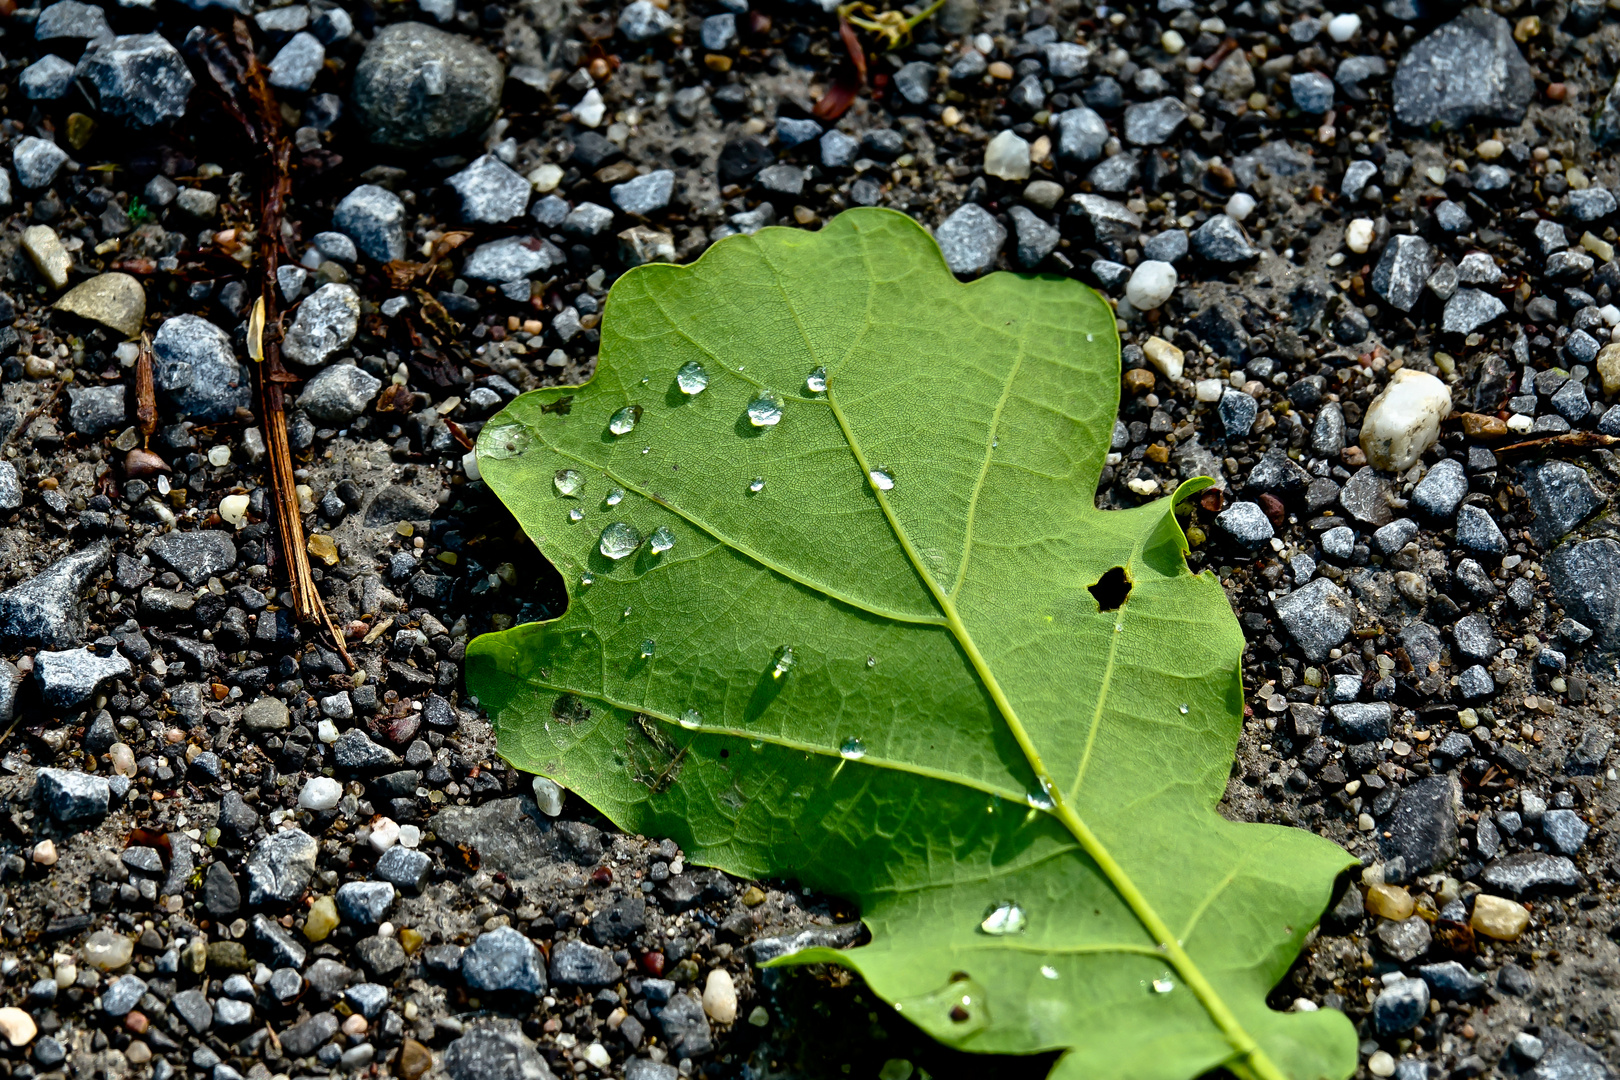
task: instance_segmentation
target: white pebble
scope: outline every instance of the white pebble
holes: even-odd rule
[[[1173,55],[1179,54],[1185,46],[1185,40],[1180,33],[1172,29],[1164,32],[1161,37],[1161,45],[1166,53]]]
[[[563,169],[555,164],[548,163],[541,165],[529,173],[527,178],[538,193],[545,194],[555,190],[559,185],[565,175]]]
[[[1354,253],[1363,254],[1367,252],[1374,238],[1375,224],[1370,218],[1358,218],[1351,221],[1346,230],[1345,237],[1346,246]]]
[[[1535,423],[1533,417],[1525,414],[1512,414],[1506,423],[1508,428],[1514,432],[1521,433],[1530,431]]]
[[[1399,472],[1410,468],[1426,450],[1437,441],[1440,422],[1452,411],[1451,391],[1434,375],[1404,367],[1392,376],[1387,386],[1366,409],[1363,419],[1360,442],[1370,464],[1386,471]]]
[[[1394,1075],[1396,1063],[1392,1055],[1385,1051],[1379,1049],[1368,1058],[1367,1069],[1373,1076],[1382,1077],[1388,1077]]]
[[[536,802],[540,810],[548,816],[555,817],[562,813],[566,791],[553,780],[540,776],[535,776],[532,784]]]
[[[419,826],[408,824],[399,826],[399,845],[408,849],[416,849],[422,840]]]
[[[607,1070],[613,1061],[609,1053],[600,1042],[593,1042],[584,1049],[582,1056],[587,1063],[599,1070]]]
[[[1163,375],[1172,380],[1178,380],[1182,377],[1184,369],[1184,352],[1165,339],[1152,335],[1142,346],[1145,358]]]
[[[1226,384],[1224,380],[1211,378],[1197,381],[1195,388],[1196,397],[1199,402],[1208,403],[1218,402],[1223,394]]]
[[[1606,324],[1612,327],[1620,324],[1620,308],[1613,304],[1608,304],[1598,309],[1598,313],[1604,320]]]
[[[1361,19],[1357,14],[1347,13],[1334,16],[1330,21],[1327,28],[1329,35],[1335,42],[1343,43],[1354,37],[1361,27]]]
[[[734,1023],[737,1016],[738,1000],[734,981],[728,972],[717,967],[709,973],[702,996],[703,1009],[716,1023],[726,1024]]]
[[[1144,311],[1159,307],[1171,297],[1177,284],[1177,275],[1174,267],[1168,263],[1155,260],[1146,260],[1135,268],[1125,288],[1126,298],[1134,308]]]
[[[245,524],[250,502],[248,494],[232,494],[222,498],[218,506],[218,511],[222,520],[236,528],[240,528]]]
[[[599,90],[593,87],[583,97],[573,110],[576,119],[582,124],[590,128],[595,128],[600,125],[605,115],[605,104]]]
[[[317,811],[329,810],[337,805],[342,795],[342,785],[332,777],[316,776],[309,779],[302,788],[298,801],[300,807]]]
[[[986,149],[984,169],[987,174],[1009,181],[1025,180],[1030,176],[1031,166],[1030,144],[1012,130],[1004,130],[992,139]]]
[[[207,455],[207,459],[210,465],[216,467],[221,467],[230,463],[231,457],[230,447],[225,445],[217,445],[210,448]]]
[[[1253,212],[1256,205],[1255,199],[1246,192],[1236,192],[1228,200],[1225,206],[1225,211],[1227,215],[1238,221],[1245,221]]]
[[[386,851],[397,843],[400,837],[401,827],[391,819],[386,817],[379,817],[373,821],[370,832],[369,841],[371,848],[380,854]]]
[[[323,744],[330,745],[336,742],[339,737],[339,731],[336,725],[332,720],[323,718],[317,725],[317,737]]]

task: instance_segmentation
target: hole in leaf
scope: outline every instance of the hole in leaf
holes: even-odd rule
[[[1100,612],[1108,612],[1116,610],[1128,599],[1132,586],[1132,582],[1124,567],[1117,566],[1104,573],[1098,581],[1088,588],[1098,603]]]

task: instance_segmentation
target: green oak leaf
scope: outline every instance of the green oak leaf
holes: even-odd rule
[[[773,228],[721,241],[692,266],[648,265],[625,274],[609,293],[597,372],[586,385],[525,393],[489,422],[477,444],[481,474],[569,583],[565,616],[477,638],[468,650],[468,686],[493,717],[505,758],[572,788],[625,830],[676,837],[693,860],[747,876],[785,876],[858,902],[871,943],[846,951],[807,949],[787,961],[841,963],[928,1033],[961,1050],[1018,1054],[1063,1050],[1053,1076],[1180,1080],[1217,1068],[1274,1080],[1348,1076],[1356,1066],[1356,1034],[1339,1012],[1272,1012],[1264,999],[1296,956],[1349,859],[1335,844],[1298,829],[1228,822],[1216,814],[1242,721],[1241,635],[1219,582],[1188,570],[1173,497],[1127,511],[1099,512],[1094,497],[1116,416],[1120,354],[1111,308],[1074,280],[996,274],[962,285],[921,226],[889,210],[849,210],[815,233]]]

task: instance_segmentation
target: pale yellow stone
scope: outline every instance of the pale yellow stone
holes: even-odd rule
[[[1606,262],[1613,261],[1614,253],[1613,245],[1588,231],[1583,233],[1581,240],[1581,246],[1587,251],[1601,260]]]
[[[1620,343],[1611,343],[1600,350],[1596,358],[1596,366],[1601,378],[1605,394],[1612,395],[1620,391]]]
[[[324,562],[329,566],[336,565],[339,561],[339,553],[336,543],[330,536],[322,534],[312,534],[308,540],[308,551],[311,556]]]
[[[334,899],[330,896],[324,896],[314,901],[310,908],[303,929],[304,936],[311,942],[322,942],[340,923]]]
[[[1365,910],[1370,914],[1397,921],[1411,917],[1416,903],[1404,887],[1385,884],[1376,884],[1369,887],[1364,902]]]
[[[106,972],[117,970],[130,964],[133,954],[133,943],[130,938],[110,930],[102,930],[90,935],[83,947],[83,955],[87,966]]]
[[[717,968],[710,971],[702,996],[702,1003],[705,1011],[711,1019],[720,1024],[733,1024],[737,1018],[738,998],[734,982],[730,974],[724,969]]]
[[[14,1007],[0,1008],[0,1034],[14,1047],[23,1047],[34,1039],[37,1034],[37,1025],[30,1015],[22,1009]]]
[[[24,230],[22,236],[22,245],[38,271],[54,289],[64,288],[68,282],[68,275],[73,264],[72,259],[54,230],[45,225],[33,225]]]
[[[1511,942],[1517,940],[1530,925],[1530,913],[1523,905],[1507,899],[1481,893],[1475,897],[1470,925],[1475,932],[1499,940]]]
[[[130,339],[140,333],[146,309],[145,290],[137,279],[128,274],[113,272],[102,274],[83,282],[61,297],[54,306],[58,309],[108,327]]]
[[[1170,379],[1180,379],[1184,370],[1184,352],[1166,340],[1153,335],[1143,345],[1144,356],[1160,373]]]

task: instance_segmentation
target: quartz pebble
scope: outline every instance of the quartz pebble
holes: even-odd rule
[[[1530,913],[1524,906],[1511,900],[1480,892],[1475,898],[1470,924],[1474,932],[1502,941],[1516,941],[1528,927],[1530,922]]]
[[[722,968],[715,968],[709,973],[702,996],[703,1009],[714,1022],[722,1024],[731,1024],[736,1021],[738,1008],[738,996],[734,982],[729,972]]]
[[[1138,310],[1151,310],[1160,306],[1170,298],[1177,284],[1177,273],[1173,265],[1167,262],[1146,260],[1137,265],[1126,285],[1126,299]]]
[[[1367,912],[1386,919],[1403,920],[1411,917],[1414,910],[1414,900],[1406,889],[1399,886],[1384,884],[1375,884],[1368,888],[1364,901]]]
[[[985,172],[1002,180],[1017,181],[1029,179],[1031,168],[1030,143],[1011,130],[1005,130],[994,137],[986,147],[984,168]]]
[[[1363,419],[1360,443],[1369,463],[1380,469],[1402,471],[1410,467],[1438,438],[1440,422],[1451,412],[1451,394],[1445,384],[1435,376],[1409,368],[1402,368],[1393,375],[1386,387],[1367,408]]]

